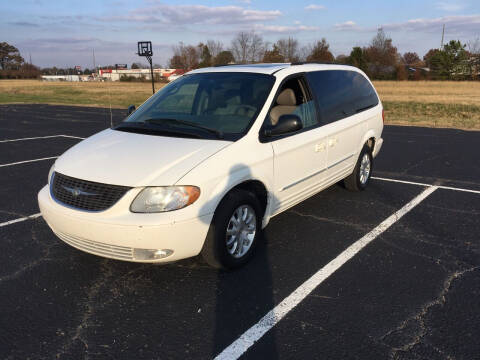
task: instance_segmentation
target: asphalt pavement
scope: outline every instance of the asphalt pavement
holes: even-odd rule
[[[299,301],[260,338],[240,352],[244,358],[316,359],[480,359],[480,161],[478,157],[479,132],[411,127],[385,126],[384,146],[374,165],[374,177],[365,192],[353,193],[335,185],[274,218],[265,230],[256,255],[246,267],[230,272],[214,271],[197,258],[161,266],[137,264],[106,259],[78,251],[56,238],[41,217],[23,219],[39,212],[35,196],[45,183],[54,158],[84,138],[122,120],[126,111],[93,108],[39,105],[1,105],[0,110],[0,349],[0,359],[212,359],[233,344],[301,286],[364,237],[375,232],[379,225],[432,185],[436,186],[433,192],[382,232]]]

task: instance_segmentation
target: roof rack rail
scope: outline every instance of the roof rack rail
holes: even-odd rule
[[[292,62],[289,64],[293,65],[297,65],[314,64],[336,64],[333,62],[328,62],[310,61],[301,61],[297,62]]]

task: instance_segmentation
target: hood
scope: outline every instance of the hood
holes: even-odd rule
[[[193,168],[204,160],[230,144],[231,142],[226,141],[157,136],[131,133],[107,129],[75,145],[58,158],[55,164],[55,170],[65,175],[90,181],[115,185],[132,186],[130,187],[172,185]]]

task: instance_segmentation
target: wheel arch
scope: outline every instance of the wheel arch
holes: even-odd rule
[[[262,212],[261,217],[263,220],[264,227],[266,224],[265,220],[266,218],[269,200],[269,192],[267,186],[261,181],[257,179],[244,179],[234,184],[233,184],[223,191],[221,196],[216,203],[213,212],[215,212],[222,201],[229,193],[235,190],[241,190],[248,191],[252,193],[256,196],[260,203]]]
[[[375,145],[377,139],[376,138],[374,130],[371,129],[364,134],[360,143],[357,148],[357,154],[361,154],[360,153],[363,148],[363,146],[367,145],[370,149],[373,152]]]

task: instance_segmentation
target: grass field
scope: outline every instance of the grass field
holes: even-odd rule
[[[426,81],[416,82],[376,81],[375,86],[385,107],[386,123],[394,124],[440,127],[450,127],[468,129],[480,129],[480,82],[456,82],[446,81],[442,82]],[[55,82],[45,82],[34,80],[0,80],[0,104],[17,103],[40,103],[74,105],[107,107],[124,108],[131,104],[140,105],[151,93],[151,83],[143,83],[106,82],[102,83],[93,82],[77,83]],[[156,84],[156,89],[160,88],[164,84]]]

